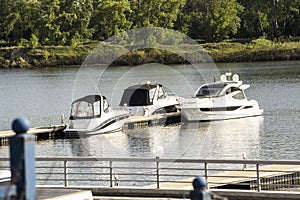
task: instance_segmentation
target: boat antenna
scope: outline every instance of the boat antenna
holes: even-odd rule
[[[216,78],[214,76],[213,79],[214,77],[213,82],[216,82]]]

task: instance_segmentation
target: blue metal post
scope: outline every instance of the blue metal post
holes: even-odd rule
[[[196,177],[193,181],[192,185],[193,185],[194,190],[190,192],[190,199],[193,200],[211,200],[211,197],[208,190],[207,189],[207,183],[205,178],[203,177]]]
[[[13,121],[12,125],[12,129],[15,131],[16,135],[10,138],[10,154],[11,176],[11,182],[16,185],[17,191],[17,199],[28,200],[36,199],[35,176],[35,157],[34,144],[35,136],[30,134],[26,134],[30,126],[28,121],[23,118],[18,118]]]

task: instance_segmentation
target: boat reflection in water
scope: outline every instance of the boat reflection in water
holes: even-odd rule
[[[252,117],[247,118],[199,123],[188,123],[179,125],[148,127],[140,128],[108,134],[93,135],[81,138],[82,143],[84,144],[90,155],[100,158],[116,158],[120,157],[127,158],[131,157],[142,158],[167,158],[176,160],[181,158],[204,159],[242,159],[242,155],[245,154],[250,158],[257,158],[259,153],[259,138],[261,127],[263,124],[263,117]],[[134,173],[150,173],[149,171],[155,172],[155,162],[150,163],[146,162],[114,162],[113,167],[119,166],[113,170],[120,180],[120,185],[123,185],[122,180],[128,178],[123,174]],[[183,167],[198,168],[199,164],[177,163],[174,162],[164,163],[163,162],[158,165],[162,168]],[[149,168],[148,171],[137,171],[140,167]],[[149,176],[142,177],[142,175],[136,175],[145,180],[149,179]],[[226,168],[227,166],[220,166],[218,167]],[[103,165],[107,165],[104,161]],[[171,171],[169,173],[175,173]]]
[[[149,127],[130,129],[125,131],[108,134],[93,135],[86,137],[82,137],[81,140],[91,155],[98,157],[157,157],[177,159],[179,158],[212,159],[241,159],[243,154],[247,154],[249,158],[257,158],[259,153],[259,137],[263,124],[263,116],[238,119],[207,122],[197,123],[182,123],[181,125],[159,126]]]

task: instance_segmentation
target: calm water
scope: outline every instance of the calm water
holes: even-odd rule
[[[65,114],[66,122],[70,111],[70,105],[74,98],[93,93],[101,93],[111,100],[110,104],[114,106],[118,105],[123,89],[131,85],[149,80],[162,83],[166,88],[168,92],[183,96],[190,96],[197,87],[204,82],[210,82],[217,78],[219,73],[223,73],[231,69],[233,73],[238,73],[244,83],[248,83],[252,86],[246,91],[248,98],[256,99],[264,110],[263,116],[243,119],[203,123],[178,124],[165,127],[140,128],[135,130],[94,136],[78,139],[39,141],[36,145],[36,156],[84,156],[93,155],[105,157],[151,157],[158,156],[172,158],[200,158],[241,159],[244,152],[251,159],[286,159],[293,160],[300,159],[300,141],[299,137],[300,123],[300,61],[286,62],[263,62],[218,64],[218,68],[209,68],[209,66],[202,66],[196,69],[190,66],[178,65],[169,67],[156,64],[147,65],[136,67],[116,67],[106,69],[103,74],[100,68],[60,68],[25,70],[21,69],[7,70],[0,70],[0,130],[10,129],[11,121],[18,116],[26,116],[31,122],[32,126],[40,126],[60,123],[60,114]],[[0,147],[0,156],[8,156],[8,147]]]

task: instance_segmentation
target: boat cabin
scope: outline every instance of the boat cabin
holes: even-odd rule
[[[125,89],[123,95],[121,99],[120,106],[125,106],[123,105],[130,106],[142,106],[153,105],[157,100],[166,98],[166,94],[162,88],[162,85],[158,84],[150,84],[146,83],[148,84],[143,84],[131,86]]]
[[[106,97],[98,95],[89,95],[78,99],[73,102],[72,101],[71,109],[70,120],[79,119],[83,119],[100,118],[102,113],[104,112],[108,112],[109,110],[109,106]]]
[[[241,81],[234,83],[227,83],[219,82],[208,84],[206,84],[197,89],[197,90],[195,93],[195,97],[199,98],[214,97],[218,97],[228,95],[235,99],[246,99],[246,97],[244,91],[246,89],[251,86],[247,85],[243,85]]]

